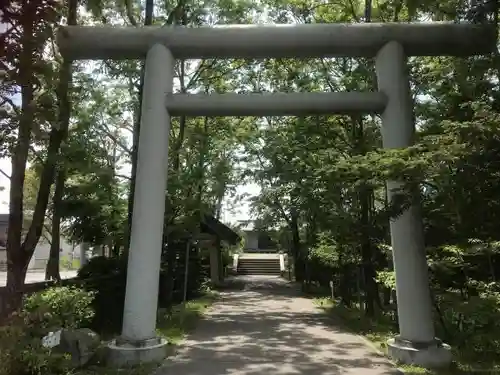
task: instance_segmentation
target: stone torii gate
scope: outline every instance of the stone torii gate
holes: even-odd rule
[[[368,113],[381,113],[383,144],[385,148],[403,148],[412,145],[414,133],[413,107],[407,70],[407,56],[465,56],[490,53],[496,49],[496,31],[493,25],[441,23],[373,23],[369,24],[313,24],[210,28],[158,27],[129,28],[68,26],[59,31],[58,42],[62,55],[68,59],[146,59],[136,186],[122,334],[110,346],[110,362],[115,365],[162,360],[166,354],[166,343],[155,334],[166,183],[170,116],[263,116]],[[338,57],[375,57],[378,92],[244,94],[173,94],[174,59],[233,58],[287,58]],[[435,338],[421,215],[416,205],[392,221],[390,226],[396,282],[400,334],[388,343],[390,356],[400,361],[426,366],[446,365],[451,359],[450,348]],[[392,189],[401,185],[396,180],[387,183],[390,198]]]

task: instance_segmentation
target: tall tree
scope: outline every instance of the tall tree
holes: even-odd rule
[[[25,174],[33,133],[40,125],[39,121],[47,118],[45,113],[36,112],[51,106],[46,102],[47,96],[40,95],[40,84],[51,70],[51,66],[43,59],[43,51],[52,34],[52,29],[57,23],[60,16],[60,10],[56,2],[44,1],[26,1],[10,3],[3,11],[4,22],[10,25],[10,32],[3,37],[8,49],[7,71],[11,74],[12,82],[21,88],[21,106],[18,119],[17,136],[12,152],[12,170],[10,196],[10,207],[7,248],[8,268],[7,280],[8,302],[4,307],[9,311],[18,307],[21,301],[21,293],[28,265],[42,232],[50,192],[54,177],[56,161],[61,143],[66,137],[70,113],[62,109],[50,132],[47,154],[40,180],[40,185],[30,225],[24,240],[22,240],[22,228],[24,212],[23,197]],[[67,93],[71,75],[70,65],[65,65],[61,71],[57,92],[61,108],[69,107]],[[77,1],[69,1],[67,5],[69,22],[76,21]],[[37,109],[37,99],[43,101]]]

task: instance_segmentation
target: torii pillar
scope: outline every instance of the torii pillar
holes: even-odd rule
[[[390,222],[391,242],[396,281],[397,304],[400,334],[388,342],[388,351],[390,356],[404,363],[415,364],[426,367],[439,367],[449,364],[452,360],[450,347],[435,338],[434,321],[429,284],[428,267],[425,252],[424,235],[420,207],[414,205]],[[385,109],[382,113],[382,135],[384,148],[405,148],[413,145],[415,132],[414,116],[413,109],[414,105],[411,95],[406,56],[402,45],[396,42],[388,42],[376,55],[376,70],[379,90],[387,95],[388,101]],[[395,180],[387,183],[389,200],[398,192],[394,191],[403,185]]]
[[[159,362],[166,356],[168,342],[156,334],[156,328],[160,270],[165,206],[165,195],[167,184],[168,158],[168,146],[170,126],[170,116],[166,107],[166,98],[172,91],[175,60],[170,51],[162,44],[155,44],[148,50],[146,58],[143,97],[141,107],[141,128],[138,149],[137,171],[129,255],[122,332],[120,336],[109,345],[108,363],[115,366],[131,365],[146,362]]]

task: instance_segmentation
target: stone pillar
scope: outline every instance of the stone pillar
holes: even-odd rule
[[[451,360],[451,354],[449,346],[440,342],[435,336],[432,314],[432,308],[425,251],[423,226],[419,207],[414,205],[400,216],[390,222],[392,250],[396,282],[400,335],[389,341],[389,355],[404,363],[430,367],[437,367],[449,364]],[[382,134],[384,148],[404,148],[413,145],[415,131],[413,105],[410,89],[406,55],[401,44],[391,41],[381,48],[376,57],[376,68],[379,90],[387,95],[388,103],[382,115]],[[396,181],[387,182],[389,201],[394,195],[394,189],[402,185]]]
[[[239,254],[233,254],[233,255],[232,272],[237,273],[238,264],[239,258]]]
[[[170,51],[162,45],[156,44],[151,47],[147,54],[141,110],[141,128],[138,149],[137,171],[127,276],[122,335],[110,345],[109,363],[116,366],[135,364],[139,362],[152,362],[162,360],[166,355],[166,341],[157,337],[155,332],[156,326],[160,267],[162,245],[168,158],[168,146],[170,123],[170,117],[166,107],[166,94],[172,92],[174,67],[175,61]]]
[[[87,262],[87,252],[88,252],[90,247],[88,242],[83,242],[79,245],[80,255],[80,268],[82,268]]]

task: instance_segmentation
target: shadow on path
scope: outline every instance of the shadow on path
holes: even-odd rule
[[[298,290],[291,284],[279,278],[248,278],[236,280],[241,284],[244,280],[244,286],[235,290],[229,288],[221,294],[221,298],[201,322],[195,331],[182,346],[177,356],[169,358],[155,375],[291,375],[295,374],[322,375],[352,374],[365,375],[394,375],[399,374],[385,358],[379,355],[370,348],[357,336],[331,326],[331,321],[314,306],[312,300],[301,296]]]

